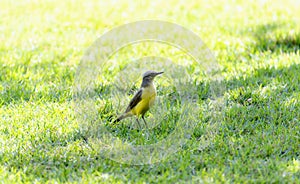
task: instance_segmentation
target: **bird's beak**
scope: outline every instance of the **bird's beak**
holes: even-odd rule
[[[154,75],[156,76],[161,74],[165,72],[158,72]]]

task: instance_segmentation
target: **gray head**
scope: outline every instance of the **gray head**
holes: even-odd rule
[[[143,81],[141,86],[144,87],[148,86],[154,79],[156,76],[161,74],[165,72],[148,71],[144,73],[143,76]]]

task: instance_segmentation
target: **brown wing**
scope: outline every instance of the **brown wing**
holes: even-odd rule
[[[125,112],[126,113],[133,109],[142,99],[142,89],[140,89],[131,100]]]

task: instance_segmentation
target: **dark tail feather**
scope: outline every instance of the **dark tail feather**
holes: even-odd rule
[[[116,123],[122,120],[123,119],[128,117],[132,115],[128,114],[123,114],[121,115],[117,118],[117,119],[112,122],[115,123]]]
[[[121,121],[121,117],[120,119],[119,117],[112,122],[113,124],[114,122],[114,124],[120,121]]]

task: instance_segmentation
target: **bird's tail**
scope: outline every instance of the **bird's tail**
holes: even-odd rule
[[[121,121],[121,120],[131,116],[133,116],[129,113],[125,113],[121,115],[117,118],[117,119],[113,121],[113,123],[117,123],[117,122]]]

